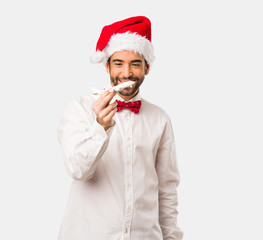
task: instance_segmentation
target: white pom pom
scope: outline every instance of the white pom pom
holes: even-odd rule
[[[100,51],[96,51],[90,58],[91,62],[94,63],[102,63],[106,57],[106,56],[105,52]]]

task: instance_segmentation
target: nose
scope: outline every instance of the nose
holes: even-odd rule
[[[128,78],[132,76],[132,74],[131,67],[127,64],[128,65],[124,65],[123,68],[123,73],[122,71],[123,78]]]

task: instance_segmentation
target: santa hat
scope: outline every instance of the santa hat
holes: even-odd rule
[[[154,58],[154,54],[153,47],[151,41],[151,23],[149,19],[143,16],[136,16],[116,22],[110,25],[103,27],[102,31],[98,40],[96,47],[96,51],[91,58],[91,63],[99,63],[103,62],[105,64],[110,56],[115,52],[125,50],[134,51],[132,52],[138,53],[143,56],[149,65],[153,64]]]

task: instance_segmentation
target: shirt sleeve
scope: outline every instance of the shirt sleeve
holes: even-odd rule
[[[157,154],[156,165],[156,169],[158,177],[159,185],[159,221],[162,231],[164,240],[181,240],[183,237],[183,233],[181,229],[177,226],[177,217],[178,213],[177,208],[178,202],[177,189],[180,178],[176,158],[175,144],[174,140],[173,131],[170,120],[166,124],[163,134]]]
[[[113,129],[112,127],[106,131],[104,129],[96,120],[96,116],[92,109],[92,105],[82,98],[81,98],[71,103],[67,108],[58,125],[58,139],[61,145],[66,169],[69,175],[76,180],[84,181],[91,179],[95,171],[99,161],[106,149]]]

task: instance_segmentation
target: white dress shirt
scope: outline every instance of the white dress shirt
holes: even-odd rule
[[[176,159],[175,146],[172,127],[169,117],[163,110],[143,99],[138,95],[130,101],[142,100],[142,106],[139,114],[134,114],[128,108],[116,113],[114,117],[115,125],[106,131],[97,123],[95,114],[92,109],[96,97],[92,96],[82,97],[76,100],[69,105],[60,121],[58,129],[58,137],[62,147],[66,169],[68,173],[73,179],[66,211],[60,229],[59,240],[182,240],[183,234],[177,225],[177,188],[179,181],[179,176]],[[117,94],[114,99],[123,100]]]

